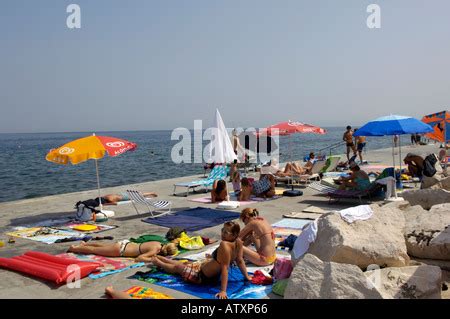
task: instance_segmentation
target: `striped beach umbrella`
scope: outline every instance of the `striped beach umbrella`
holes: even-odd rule
[[[131,142],[118,138],[106,136],[98,136],[94,134],[89,136],[72,141],[58,148],[51,150],[46,156],[46,160],[52,162],[59,164],[66,164],[70,163],[75,165],[94,158],[96,166],[97,183],[99,195],[99,199],[101,197],[100,192],[100,184],[98,168],[98,161],[96,160],[103,158],[107,154],[110,156],[115,157],[128,151],[136,149],[137,145]],[[102,210],[102,204],[100,200],[100,210]]]

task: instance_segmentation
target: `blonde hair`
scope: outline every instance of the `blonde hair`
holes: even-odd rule
[[[168,243],[170,244],[163,245],[160,251],[160,255],[164,256],[173,255],[174,255],[179,252],[178,251],[177,244],[173,243]]]
[[[243,221],[246,218],[258,217],[259,215],[259,211],[255,208],[247,208],[243,209],[240,215],[240,219]]]

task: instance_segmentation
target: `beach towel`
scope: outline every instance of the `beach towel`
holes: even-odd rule
[[[146,287],[137,286],[133,286],[125,291],[124,292],[128,294],[134,299],[175,299],[171,296],[163,293],[157,292],[150,288]]]
[[[308,206],[308,207],[302,210],[302,212],[306,212],[313,213],[323,214],[329,212],[329,210],[326,210],[319,207],[313,206]]]
[[[195,231],[225,223],[225,222],[238,219],[240,215],[239,213],[224,210],[220,210],[198,207],[167,215],[156,218],[148,218],[141,220],[144,222],[168,228],[180,226],[189,231]]]
[[[285,240],[291,235],[299,236],[303,227],[311,222],[311,220],[297,219],[291,219],[287,218],[280,221],[271,225],[275,235],[275,243],[278,249],[283,249],[280,247],[278,247],[279,243]]]
[[[132,242],[137,243],[142,243],[152,241],[156,241],[161,243],[162,244],[166,244],[170,242],[164,237],[159,235],[154,235],[150,234],[148,235],[141,235],[140,237],[136,238],[132,238],[128,239]]]
[[[34,227],[30,228],[20,227],[16,227],[13,231],[6,234],[8,236],[22,238],[40,242],[47,244],[54,244],[57,240],[61,239],[65,239],[79,236],[80,234],[79,232],[71,231],[56,229],[48,227]]]
[[[212,203],[210,195],[206,197],[196,198],[188,199],[188,201],[202,203],[206,204],[210,204]],[[230,194],[230,201],[236,201],[240,202],[239,203],[241,206],[254,204],[258,202],[256,200],[242,201],[238,201],[237,199],[237,197],[235,196],[231,196]],[[217,204],[219,203],[215,203],[213,204]]]
[[[314,242],[316,238],[317,234],[318,227],[317,220],[315,220],[307,225],[301,232],[294,244],[293,252],[295,260],[296,259],[297,259],[304,255],[308,250],[309,248],[310,243]]]
[[[204,284],[198,285],[185,282],[180,276],[166,273],[158,270],[155,266],[152,266],[150,270],[146,272],[138,272],[130,278],[132,279],[136,279],[183,292],[204,299],[214,299],[216,294],[221,290],[220,281],[214,284]],[[265,297],[272,291],[272,285],[257,285],[245,280],[237,266],[231,266],[228,273],[228,277],[227,294],[229,299],[260,299]]]
[[[92,222],[71,222],[64,225],[58,226],[54,226],[53,228],[70,231],[75,231],[81,234],[81,235],[86,234],[98,233],[101,232],[117,228],[119,226],[113,225],[109,225],[99,224]],[[95,226],[95,229],[91,229],[84,231],[77,229],[81,226]]]
[[[90,254],[90,255],[70,253],[64,253],[55,256],[59,257],[73,259],[85,262],[94,262],[103,264],[98,269],[90,274],[89,278],[93,279],[97,279],[124,271],[129,269],[141,267],[145,266],[145,263],[141,262],[135,262],[134,258],[116,257],[107,257],[95,255]]]
[[[333,211],[340,214],[342,219],[349,223],[352,223],[359,220],[366,220],[372,217],[373,213],[373,211],[370,205],[358,205],[360,206],[353,207],[346,209],[338,211]]]
[[[322,216],[324,214],[319,213],[315,213],[299,212],[294,212],[287,214],[283,214],[283,217],[287,218],[298,219],[309,219],[313,220]]]

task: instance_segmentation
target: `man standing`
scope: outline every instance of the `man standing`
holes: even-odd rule
[[[347,152],[346,153],[348,161],[350,160],[350,149],[352,150],[355,156],[356,156],[357,151],[355,145],[353,141],[353,132],[351,128],[351,126],[347,126],[346,129],[346,131],[343,136],[343,139],[346,143],[346,148]]]

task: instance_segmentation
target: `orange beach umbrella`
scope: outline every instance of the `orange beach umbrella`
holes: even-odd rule
[[[52,162],[59,164],[68,164],[69,162],[75,165],[91,159],[95,159],[96,167],[98,191],[100,197],[100,185],[97,160],[103,158],[107,152],[109,156],[114,157],[124,153],[127,151],[136,149],[137,145],[131,142],[119,138],[104,136],[98,136],[94,135],[72,141],[56,149],[52,149],[46,156],[46,160]],[[100,202],[100,209],[102,209],[101,200]]]

